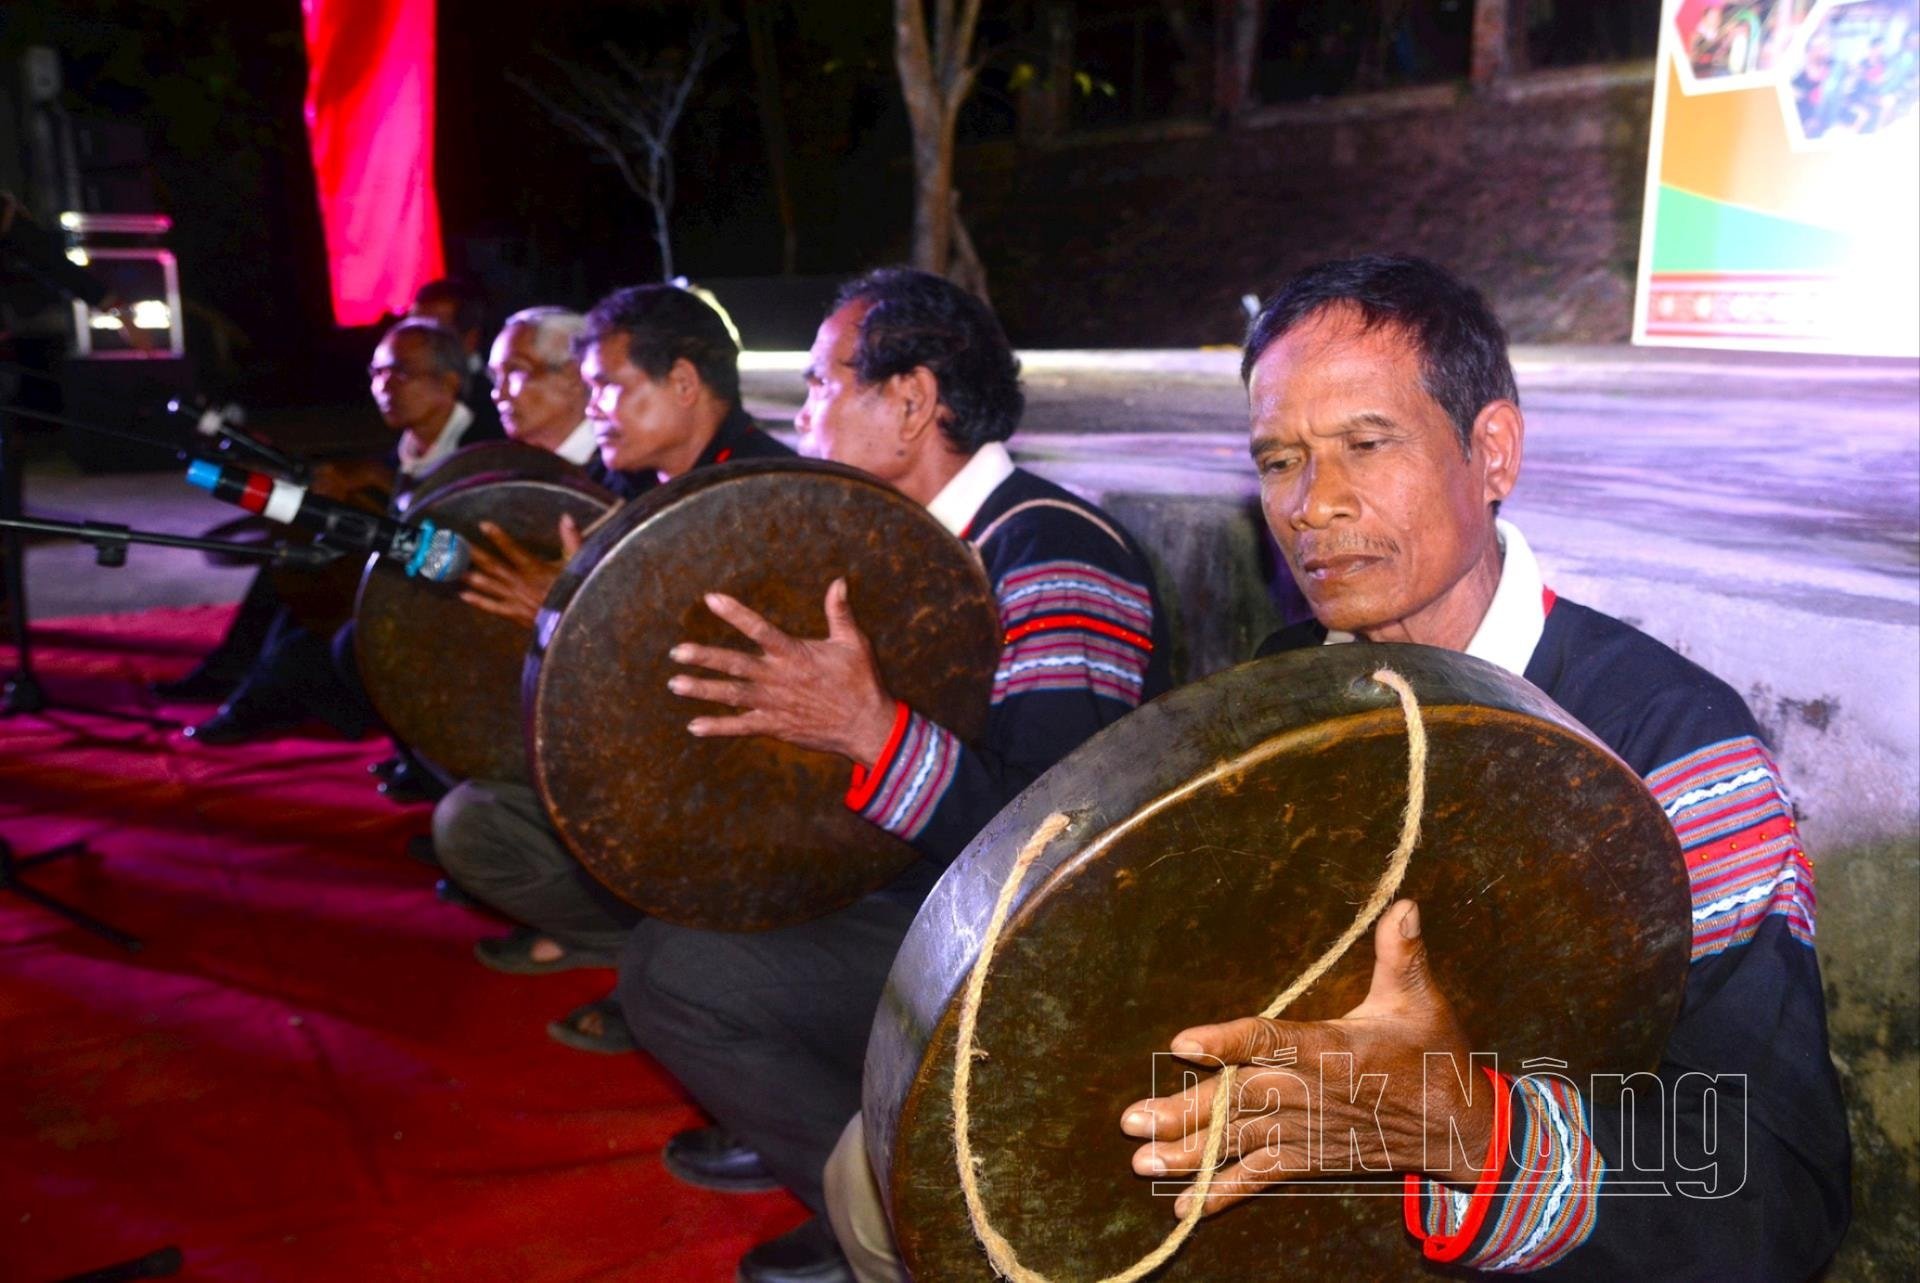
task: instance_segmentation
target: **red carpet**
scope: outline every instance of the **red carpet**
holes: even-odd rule
[[[428,827],[426,807],[396,807],[373,792],[365,769],[383,743],[299,738],[224,750],[193,747],[169,731],[82,713],[0,719],[0,832],[22,855],[83,839],[92,854],[31,871],[27,881],[143,938],[146,951],[130,955],[16,897],[0,894],[0,1280],[48,1280],[178,1243],[189,1280],[726,1280],[746,1248],[799,1222],[803,1211],[786,1195],[726,1196],[679,1186],[659,1166],[664,1140],[699,1117],[666,1074],[640,1056],[597,1057],[561,1048],[544,1036],[544,1022],[609,987],[611,971],[516,979],[480,968],[469,947],[500,924],[433,899],[431,870],[403,856],[405,837]],[[37,631],[37,667],[55,699],[192,720],[207,707],[153,708],[143,683],[183,672],[221,633],[225,609],[195,608],[53,623]]]

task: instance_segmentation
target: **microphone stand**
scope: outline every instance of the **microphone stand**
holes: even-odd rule
[[[73,539],[93,546],[98,565],[116,567],[125,565],[130,544],[217,551],[284,565],[321,566],[343,555],[341,550],[318,545],[250,545],[206,538],[136,530],[116,523],[92,522],[77,523],[37,518],[0,516],[0,532],[4,532],[11,556],[17,557],[20,533],[29,532]],[[141,941],[21,881],[20,873],[51,861],[85,854],[85,843],[75,842],[32,856],[19,857],[5,837],[0,837],[0,894],[12,892],[129,951],[140,951]],[[6,685],[5,712],[36,712],[47,705],[31,666],[30,648],[25,645],[26,627],[24,603],[17,593],[13,599],[15,629],[20,637],[20,669]],[[156,725],[173,725],[150,718],[130,717]]]

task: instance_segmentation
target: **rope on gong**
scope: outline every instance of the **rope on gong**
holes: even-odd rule
[[[979,1187],[977,1158],[970,1137],[970,1088],[974,1061],[987,1055],[975,1043],[978,1018],[989,970],[1016,892],[1035,859],[1069,824],[1065,813],[1052,813],[1022,848],[1001,888],[968,980],[960,1015],[951,1103],[959,1175],[972,1226],[996,1271],[1016,1283],[1052,1283],[1046,1276],[1024,1265],[1006,1237],[992,1224]],[[1408,785],[1399,841],[1377,886],[1344,933],[1259,1014],[1272,1020],[1329,971],[1370,928],[1398,893],[1419,838],[1425,805],[1428,742],[1419,703],[1406,679],[1384,666],[1370,675],[1373,681],[1396,692],[1405,718],[1408,744]],[[1186,1213],[1157,1247],[1128,1268],[1104,1278],[1098,1283],[1136,1283],[1168,1262],[1200,1222],[1224,1142],[1231,1097],[1239,1066],[1227,1066],[1216,1080],[1206,1142]]]

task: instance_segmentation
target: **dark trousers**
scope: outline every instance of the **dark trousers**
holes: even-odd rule
[[[351,622],[330,639],[297,623],[284,607],[273,618],[260,651],[229,702],[291,721],[310,716],[320,718],[348,738],[360,739],[378,726],[378,720],[352,663]],[[351,669],[345,673],[335,657],[344,652]]]
[[[240,602],[223,638],[202,662],[204,667],[218,675],[241,679],[261,653],[282,604],[271,575],[263,569],[255,574]]]
[[[765,932],[731,933],[682,928],[648,918],[633,929],[620,959],[618,997],[637,1044],[673,1074],[718,1124],[758,1152],[774,1175],[817,1214],[825,1211],[821,1171],[849,1119],[859,1110],[863,1064],[868,1036],[893,959],[915,915],[914,899],[880,893],[834,914],[797,926]]]
[[[508,916],[550,936],[569,949],[615,955],[640,914],[594,879],[565,847],[533,788],[513,783],[475,780],[458,785],[435,805],[433,820],[434,852],[449,877],[462,889]]]

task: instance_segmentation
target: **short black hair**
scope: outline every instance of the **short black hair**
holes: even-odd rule
[[[427,352],[438,372],[452,374],[464,380],[467,370],[467,354],[461,337],[445,326],[434,320],[418,317],[408,317],[398,322],[387,331],[381,340],[391,346],[397,338],[404,336],[417,336],[425,343]]]
[[[412,308],[416,313],[426,307],[450,302],[453,306],[453,328],[464,341],[466,335],[482,330],[486,318],[487,300],[484,290],[475,282],[460,278],[440,278],[422,284],[415,292]]]
[[[628,359],[652,379],[664,378],[678,360],[687,359],[709,390],[731,405],[739,400],[738,347],[717,311],[695,295],[674,285],[656,284],[619,289],[601,300],[586,314],[585,325],[573,341],[573,353],[583,355],[592,345],[616,334],[624,334],[629,342]]]
[[[941,427],[952,444],[966,454],[1012,435],[1025,409],[1019,362],[998,320],[982,300],[944,278],[915,269],[895,267],[873,270],[845,284],[836,301],[835,309],[856,303],[866,305],[851,362],[860,384],[871,385],[925,366],[935,377],[941,403],[950,411]]]
[[[1419,354],[1424,388],[1451,418],[1464,450],[1470,451],[1473,425],[1481,410],[1495,400],[1520,402],[1503,327],[1479,291],[1431,261],[1415,257],[1370,255],[1324,263],[1296,275],[1266,302],[1249,325],[1241,371],[1245,383],[1259,358],[1274,342],[1329,307],[1350,306],[1358,311],[1364,328],[1392,327],[1404,335]]]

